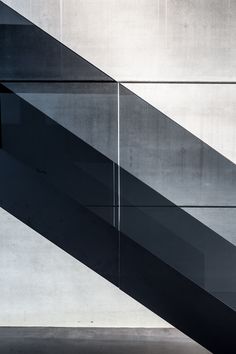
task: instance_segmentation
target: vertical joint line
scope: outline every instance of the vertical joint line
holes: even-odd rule
[[[0,93],[0,148],[2,148],[2,98]]]
[[[63,30],[63,0],[60,0],[59,6],[60,16],[60,21],[59,36],[59,40],[62,44]],[[60,50],[59,49],[60,59],[60,74],[62,78],[63,76],[63,65],[62,61],[63,53],[63,47],[61,44],[59,48]]]
[[[60,9],[60,42],[62,42],[62,34],[63,28],[62,30],[63,24],[63,0],[60,0],[60,5],[59,3]]]
[[[121,243],[120,236],[120,85],[118,82],[117,93],[117,117],[118,121],[117,126],[117,134],[118,154],[118,159],[117,178],[117,184],[118,204],[118,218],[117,222],[118,234],[118,286],[120,289],[120,272],[121,268],[120,255],[120,250],[121,246],[120,241]]]
[[[113,214],[113,227],[116,227],[116,164],[117,163],[113,162],[112,166],[112,170],[113,186],[113,198],[112,196],[113,202],[112,212]]]

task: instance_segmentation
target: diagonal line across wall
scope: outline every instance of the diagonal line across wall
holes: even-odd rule
[[[20,107],[18,116],[8,115],[9,110],[5,107],[2,122],[3,137],[2,162],[4,168],[1,172],[1,206],[9,212],[100,274],[117,285],[119,280],[121,289],[129,289],[130,294],[157,313],[163,315],[163,298],[164,294],[158,291],[173,292],[169,286],[153,290],[159,298],[160,313],[148,292],[141,300],[133,270],[133,255],[128,266],[127,251],[132,244],[138,250],[139,258],[144,251],[146,263],[147,254],[152,254],[153,270],[157,259],[177,275],[186,279],[187,285],[183,285],[189,302],[196,302],[197,298],[188,292],[185,287],[194,284],[200,289],[196,296],[202,296],[207,304],[206,313],[214,293],[208,290],[205,282],[218,267],[220,272],[224,270],[235,269],[235,247],[197,221],[179,208],[166,209],[161,214],[153,215],[134,205],[127,214],[126,207],[121,207],[121,239],[120,252],[121,262],[120,277],[118,281],[118,232],[112,225],[112,218],[107,214],[103,214],[103,202],[107,203],[112,193],[111,188],[112,182],[108,172],[112,165],[111,161],[13,93],[6,89],[4,101],[5,105],[9,102],[13,107]],[[174,204],[122,169],[121,176],[127,187],[121,197],[125,204],[132,204],[133,195],[138,193],[167,207]],[[176,309],[166,313],[164,317],[185,332],[183,319],[186,308],[186,297],[184,301],[180,290],[181,298],[171,303],[181,308],[183,312],[181,321],[175,319]],[[90,191],[102,191],[101,195],[91,195],[100,202],[97,210],[90,206]],[[225,286],[226,274],[219,274],[216,286],[221,288]],[[227,297],[223,296],[214,306],[225,306],[230,309]],[[222,261],[219,268],[219,253],[228,255]],[[147,267],[145,278],[154,274]],[[197,340],[192,326],[190,335]],[[157,272],[155,278],[159,284],[161,279]],[[96,168],[85,165],[89,162],[95,164]],[[108,184],[102,176],[107,176]],[[134,280],[135,287],[130,288]],[[199,312],[201,319],[204,314]],[[148,225],[148,235],[145,230]],[[210,297],[204,298],[208,293]],[[194,233],[188,232],[194,229]],[[170,244],[173,249],[171,253]]]
[[[16,95],[17,91],[7,84],[6,80],[42,80],[57,81],[70,80],[93,81],[117,85],[113,80],[30,23],[20,18],[18,23],[0,25],[0,42],[4,52],[0,59],[0,77],[5,83],[1,88],[2,147],[0,154],[2,168],[0,172],[0,202],[2,207],[116,285],[187,334],[215,353],[231,353],[235,343],[234,329],[236,324],[233,295],[236,291],[235,276],[236,248],[214,232],[186,213],[169,200],[178,200],[186,195],[186,188],[191,196],[205,193],[210,187],[206,182],[211,180],[217,166],[219,174],[211,185],[210,194],[219,186],[224,187],[225,178],[232,183],[219,191],[218,199],[227,192],[229,205],[234,199],[235,167],[205,144],[149,106],[123,87],[120,93],[120,113],[127,117],[121,123],[121,151],[129,151],[129,144],[139,142],[132,157],[140,156],[146,143],[145,138],[135,130],[138,125],[149,124],[149,131],[153,130],[152,122],[164,126],[165,135],[159,134],[161,149],[170,143],[168,139],[174,138],[176,154],[168,162],[167,166],[174,166],[181,140],[189,149],[194,148],[193,155],[203,147],[206,152],[206,172],[210,165],[208,177],[196,176],[195,182],[199,180],[206,188],[191,192],[191,173],[187,169],[180,172],[188,176],[180,193],[168,199],[150,187],[156,187],[150,179],[146,180],[134,164],[125,158],[127,154],[121,154],[121,164],[125,169],[119,167],[121,188],[118,196],[120,212],[120,226],[118,231],[114,224],[114,162],[79,137],[74,135],[21,98]],[[6,17],[19,16],[0,3]],[[165,181],[158,178],[158,191],[165,191]],[[133,143],[127,135],[131,126],[133,130]],[[141,170],[147,172],[150,165],[143,164]],[[196,172],[199,166],[190,164],[186,163]],[[178,182],[170,192],[179,191]],[[151,210],[154,205],[159,205],[158,212]],[[141,208],[146,200],[149,208]],[[144,122],[142,111],[147,118]]]

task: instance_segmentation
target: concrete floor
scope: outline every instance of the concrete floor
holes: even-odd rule
[[[205,354],[210,353],[175,329],[127,329],[65,328],[0,328],[0,353],[5,354],[79,354],[138,354]]]

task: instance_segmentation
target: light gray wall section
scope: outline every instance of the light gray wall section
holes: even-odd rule
[[[32,0],[5,0],[1,2],[3,2],[8,5],[15,10],[31,21],[37,23],[38,26],[43,28],[47,32],[51,34],[56,38],[60,39],[61,29],[60,17],[61,15],[61,0],[36,0],[38,1]]]
[[[30,228],[2,209],[0,209],[0,280],[1,284],[0,297],[0,326],[33,326],[74,327],[169,327],[170,325],[125,294],[113,285]]]
[[[235,59],[236,51],[236,26],[235,22],[236,8],[236,2],[228,0],[198,0],[194,1],[184,0],[180,2],[176,0],[111,0],[38,0],[3,0],[14,8],[104,71],[118,80],[201,80],[236,80],[236,63]]]
[[[228,81],[236,80],[236,21],[236,3],[229,0],[190,1],[164,0],[89,0],[4,0],[4,1],[104,71],[118,80],[131,81],[149,80],[166,81]],[[199,86],[194,85],[186,87],[168,86],[151,86],[147,89],[140,85],[129,87],[172,119],[171,120],[153,110],[134,96],[121,97],[120,125],[121,145],[121,165],[153,188],[179,205],[190,205],[195,207],[183,209],[233,243],[235,243],[235,224],[234,209],[224,207],[235,206],[235,165],[210,149],[188,132],[190,131],[219,152],[235,162],[235,86]],[[103,140],[102,130],[107,130],[111,123],[106,111],[97,109],[100,97],[94,95],[92,103],[88,101],[86,95],[70,95],[62,94],[44,95],[36,93],[32,95],[24,92],[24,97],[53,118],[114,160],[116,155],[107,140]],[[86,122],[78,122],[77,111],[87,117]],[[100,131],[94,119],[101,112]],[[88,106],[93,107],[93,118],[87,112]],[[188,130],[177,128],[176,122]],[[6,317],[4,324],[8,324],[10,317]],[[141,204],[147,201],[137,200]],[[92,290],[97,291],[99,285]],[[68,117],[65,122],[63,115]]]
[[[202,140],[234,163],[236,162],[236,126],[235,122],[236,112],[236,85],[232,84],[146,84],[126,84],[125,86],[169,117],[177,123]]]
[[[229,80],[235,80],[236,30],[235,20],[236,6],[235,1],[223,0],[199,0],[195,1],[183,0],[128,0],[110,0],[90,1],[88,6],[86,0],[63,0],[63,21],[62,40],[71,47],[95,62],[108,73],[119,80]],[[81,33],[80,40],[78,40],[78,33]]]

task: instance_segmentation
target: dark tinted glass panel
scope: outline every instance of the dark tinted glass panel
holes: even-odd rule
[[[118,154],[117,129],[117,83],[60,83],[16,83],[4,82],[4,86],[22,98],[40,111],[59,124],[109,158],[116,162]]]
[[[25,162],[19,161],[1,148],[0,153],[0,206],[64,250],[83,263],[115,284],[118,284],[118,237],[116,229],[71,197],[49,183],[47,179],[43,177],[42,173],[27,166]]]
[[[128,90],[121,86],[120,91],[120,135],[121,139],[120,144],[121,149],[120,154],[121,166],[172,202],[180,206],[217,206],[224,205],[231,206],[236,204],[236,169],[235,165],[183,128],[162,113]],[[139,193],[133,192],[130,201],[140,205],[161,205],[158,201]],[[123,181],[124,188],[129,189],[125,187],[125,181]]]
[[[200,287],[195,284],[168,265],[129,238],[122,234],[120,241],[121,256],[120,259],[120,272],[121,276],[120,285],[121,289],[140,302],[157,314],[164,318],[170,323],[200,343],[214,353],[222,353],[226,352],[230,354],[234,348],[235,338],[234,328],[236,323],[235,311]]]
[[[122,167],[120,177],[121,204],[120,219],[121,231],[128,237],[144,249],[175,270],[201,288],[213,295],[229,307],[236,308],[232,299],[236,293],[236,250],[233,244],[224,239],[224,234],[216,229],[212,230],[208,225],[209,210],[206,214],[205,225],[179,206],[191,206],[196,207],[209,206],[214,207],[218,205],[233,206],[235,201],[235,195],[236,170],[233,164],[180,126],[128,90],[120,87],[120,158]]]
[[[202,207],[193,207],[191,208],[183,208],[183,210],[187,212],[202,223],[206,225],[221,236],[226,240],[230,242],[236,247],[236,222],[235,224],[236,216],[236,208],[232,207],[206,207],[208,208]]]
[[[2,144],[3,149],[19,160],[31,167],[46,180],[76,201],[101,216],[112,225],[115,224],[116,214],[116,201],[117,197],[116,186],[117,175],[115,163],[86,142],[86,136],[90,137],[89,143],[94,142],[94,146],[100,145],[100,151],[109,148],[108,154],[117,155],[117,119],[116,86],[107,83],[108,87],[104,89],[104,84],[84,84],[80,83],[75,86],[55,84],[55,93],[52,86],[41,87],[36,85],[28,87],[24,86],[24,92],[17,90],[17,94],[2,86],[1,100]],[[77,136],[56,122],[54,118],[76,132]],[[41,111],[47,111],[51,113],[52,119]],[[25,94],[29,101],[33,100],[34,106],[25,100]],[[29,92],[32,87],[34,92]],[[22,94],[24,98],[17,96]],[[39,106],[41,110],[34,107]],[[79,138],[80,134],[84,139]]]

